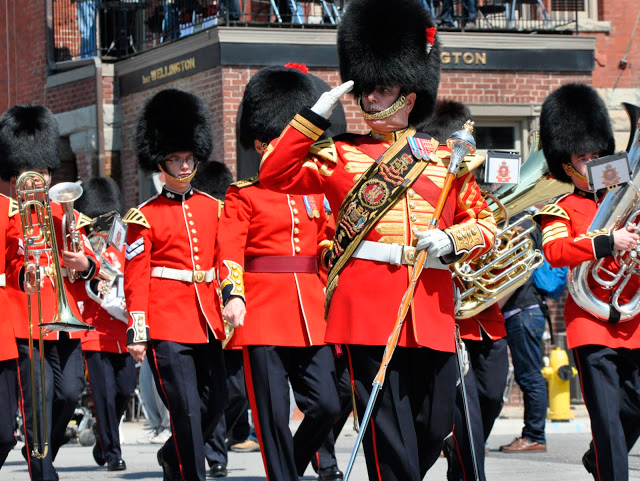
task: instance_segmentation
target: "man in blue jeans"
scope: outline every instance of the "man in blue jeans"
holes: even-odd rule
[[[476,29],[476,0],[462,0],[463,6],[462,28],[467,29]],[[442,27],[454,27],[459,26],[453,21],[454,0],[443,0],[441,13],[438,19],[439,23]]]
[[[541,372],[542,366],[542,339],[546,326],[546,320],[543,310],[546,306],[542,297],[535,287],[531,278],[511,295],[502,308],[509,347],[514,368],[515,379],[523,393],[524,403],[524,425],[521,436],[516,438],[509,444],[500,447],[500,451],[507,453],[522,452],[546,452],[545,424],[547,409],[547,386]],[[541,236],[540,231],[537,227],[531,234],[535,247],[539,249],[541,245]]]

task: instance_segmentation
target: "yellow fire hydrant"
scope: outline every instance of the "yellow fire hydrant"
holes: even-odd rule
[[[549,366],[542,368],[542,373],[548,382],[548,388],[549,406],[547,418],[554,421],[567,421],[574,418],[574,414],[570,408],[570,379],[577,375],[577,370],[569,365],[568,356],[566,351],[556,346],[549,355]]]

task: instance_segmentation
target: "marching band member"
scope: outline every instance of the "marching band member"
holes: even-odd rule
[[[97,431],[97,439],[92,453],[97,464],[102,466],[106,463],[109,471],[120,471],[126,469],[126,464],[122,458],[119,433],[119,425],[130,397],[136,388],[137,378],[134,361],[127,351],[126,344],[127,315],[125,310],[114,304],[110,312],[104,309],[102,305],[85,294],[83,304],[83,317],[85,322],[94,326],[96,330],[86,332],[81,340],[95,412]],[[92,178],[82,182],[83,194],[75,203],[77,209],[92,219],[110,212],[121,212],[122,208],[119,186],[112,178]],[[122,288],[118,283],[124,269],[124,252],[109,244],[102,254],[101,264],[104,269],[106,263],[119,272],[109,286],[104,286],[105,280],[100,280],[100,276],[91,282],[93,286],[89,287],[95,293],[105,289],[110,289],[109,298],[122,302],[124,292],[118,293]],[[86,290],[85,283],[81,283],[81,288]]]
[[[59,479],[52,464],[60,447],[64,443],[66,427],[73,414],[85,384],[80,339],[82,332],[51,332],[46,334],[44,345],[46,392],[47,406],[41,406],[40,383],[36,382],[36,392],[32,393],[29,353],[29,339],[27,305],[27,297],[22,289],[34,294],[36,287],[31,282],[17,283],[9,286],[9,310],[13,319],[19,354],[19,384],[26,443],[22,451],[29,464],[29,472],[32,480],[53,481]],[[51,185],[51,173],[60,166],[58,128],[55,118],[48,108],[37,105],[11,107],[0,119],[0,176],[15,188],[17,176],[26,171],[36,171]],[[66,277],[67,269],[74,269],[79,274],[78,283],[94,278],[99,269],[99,263],[86,237],[81,236],[80,252],[62,250],[64,233],[62,228],[63,208],[58,202],[50,202],[54,230],[63,272],[65,292],[71,311],[77,319],[81,319],[74,290]],[[40,288],[42,299],[42,320],[47,323],[56,316],[57,297],[51,257],[47,255],[40,258],[41,271],[44,275]],[[33,456],[33,438],[32,399],[36,399],[39,420],[42,420],[42,409],[47,410],[50,446],[49,453],[42,460]],[[42,346],[36,341],[33,346],[33,352],[36,378],[40,380],[40,350]],[[33,307],[32,314],[33,327],[32,334],[34,340],[39,339],[39,333],[37,307]],[[74,212],[77,229],[82,228],[82,219],[79,213]],[[40,423],[39,440],[43,440],[42,423]],[[32,264],[25,269],[29,272],[36,266]],[[19,215],[17,209],[11,214]]]
[[[0,411],[0,470],[9,453],[16,444],[15,435],[15,414],[18,408],[17,389],[18,352],[14,332],[13,321],[10,316],[4,316],[0,321],[0,403],[2,407]],[[9,302],[7,291],[7,267],[10,262],[20,262],[25,258],[19,254],[18,228],[15,223],[16,218],[13,214],[17,207],[16,201],[0,194],[0,248],[0,304],[7,306]]]
[[[604,268],[616,274],[620,268],[615,253],[634,250],[640,237],[633,231],[633,225],[613,231],[587,231],[596,214],[603,192],[591,192],[586,179],[587,163],[593,159],[613,153],[615,148],[611,123],[605,104],[593,88],[583,84],[567,84],[552,92],[543,103],[540,122],[541,141],[545,157],[555,178],[574,185],[574,193],[566,195],[541,209],[537,215],[543,232],[543,248],[545,257],[553,268],[567,266],[574,268],[584,262],[604,258]],[[596,481],[627,480],[629,475],[628,453],[640,435],[640,334],[639,329],[640,315],[620,324],[614,319],[609,322],[599,320],[580,306],[570,294],[565,305],[565,322],[568,348],[572,349],[580,377],[584,400],[591,420],[592,442],[582,461]],[[611,304],[611,292],[598,285],[590,275],[587,281],[594,295],[606,303]],[[622,293],[621,302],[627,302],[640,287],[637,276],[632,276]]]
[[[167,181],[160,194],[128,212],[124,219],[128,224],[125,276],[125,298],[130,319],[127,334],[127,348],[138,363],[148,354],[157,387],[170,413],[172,435],[158,452],[158,462],[162,466],[165,480],[205,481],[206,472],[204,462],[204,442],[209,438],[223,411],[225,399],[225,372],[220,339],[225,337],[215,274],[216,257],[215,244],[218,228],[219,202],[211,196],[193,189],[190,184],[199,163],[208,161],[212,148],[211,128],[208,107],[195,95],[174,88],[158,92],[145,106],[138,123],[136,143],[139,166],[147,173],[162,171]]]
[[[259,175],[266,188],[289,193],[325,193],[334,213],[338,212],[336,237],[329,258],[326,343],[347,344],[357,397],[358,414],[362,416],[403,296],[409,285],[411,266],[416,257],[416,247],[427,250],[429,259],[417,284],[415,295],[375,408],[363,442],[370,480],[421,480],[439,456],[443,440],[453,428],[456,376],[453,287],[448,262],[478,257],[492,247],[495,229],[494,220],[467,166],[462,168],[455,179],[437,229],[427,230],[447,171],[448,159],[436,156],[438,142],[412,128],[433,110],[439,81],[440,53],[432,20],[417,0],[396,1],[391,9],[385,0],[352,0],[338,29],[338,50],[342,80],[349,82],[322,96],[312,108],[302,108],[277,139],[265,150]],[[366,135],[346,135],[317,141],[329,124],[326,120],[341,95],[352,87],[371,132]],[[411,150],[407,137],[415,137],[420,151]],[[382,23],[385,35],[379,35]]]
[[[302,476],[311,459],[327,436],[339,414],[339,408],[332,349],[324,344],[323,283],[319,276],[319,254],[328,242],[325,231],[327,220],[321,195],[293,195],[276,193],[266,189],[257,177],[234,183],[227,192],[219,233],[221,286],[224,305],[223,316],[236,328],[230,345],[243,347],[245,375],[249,399],[268,479],[272,481],[289,481]],[[254,146],[261,154],[269,141],[276,137],[297,110],[315,98],[315,90],[309,77],[297,69],[285,67],[267,67],[255,74],[246,86],[239,125],[240,140],[247,147]],[[297,404],[305,416],[294,437],[289,430],[289,381]],[[333,471],[331,478],[320,472],[320,479],[342,479],[342,473]]]
[[[464,378],[467,400],[463,400],[462,390],[458,389],[456,397],[455,416],[453,435],[446,439],[443,450],[448,461],[447,481],[458,481],[471,479],[474,474],[474,467],[464,407],[465,401],[468,408],[478,472],[480,481],[485,481],[485,444],[504,403],[502,398],[507,379],[509,363],[508,358],[505,322],[498,304],[494,304],[472,318],[455,320],[460,328],[460,336],[466,348],[469,364],[467,373]],[[438,152],[449,153],[445,141],[471,117],[471,113],[465,105],[455,101],[439,100],[436,104],[434,115],[421,130],[428,133],[440,143]]]

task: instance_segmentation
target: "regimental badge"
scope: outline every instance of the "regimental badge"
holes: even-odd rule
[[[371,179],[363,184],[358,193],[359,200],[368,207],[373,208],[378,206],[385,202],[389,195],[389,191],[385,183],[377,179]]]
[[[346,221],[353,230],[357,232],[361,230],[365,225],[368,218],[369,214],[362,206],[355,202],[351,202],[345,211],[344,217],[342,221],[344,222]]]
[[[308,196],[304,195],[303,199],[307,213],[310,219],[319,218],[320,214],[315,200],[312,196]]]
[[[605,167],[602,173],[602,181],[603,185],[608,187],[611,186],[616,185],[620,183],[620,176],[618,173],[617,168],[610,164]]]
[[[401,156],[393,159],[387,164],[382,163],[379,167],[380,176],[387,182],[395,186],[400,185],[403,181],[405,177],[405,172],[410,168],[414,161],[412,157],[407,154]]]
[[[499,182],[507,183],[510,181],[511,177],[510,173],[510,169],[506,161],[502,161],[501,165],[499,166],[497,171],[496,178]]]

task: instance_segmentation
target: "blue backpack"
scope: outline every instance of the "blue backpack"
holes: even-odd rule
[[[566,287],[567,279],[568,267],[553,268],[545,258],[543,264],[534,271],[532,276],[534,285],[543,296],[556,299],[562,296]]]

